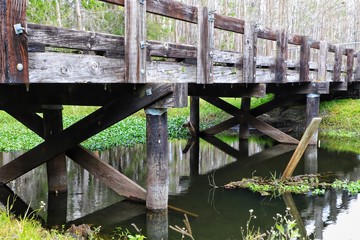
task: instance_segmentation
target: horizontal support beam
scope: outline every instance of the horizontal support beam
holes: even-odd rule
[[[222,83],[224,84],[213,84],[209,85],[197,84],[189,84],[189,96],[205,96],[228,97],[264,97],[266,93],[266,84],[228,84]]]

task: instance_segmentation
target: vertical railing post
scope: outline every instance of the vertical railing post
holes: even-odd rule
[[[326,81],[327,77],[327,59],[328,47],[328,43],[325,41],[321,41],[320,44],[320,52],[318,62],[318,72],[317,77],[318,81],[322,82]]]
[[[244,48],[243,59],[243,82],[246,83],[254,83],[256,78],[256,63],[257,41],[257,36],[255,24],[253,24],[248,21],[245,22],[244,31],[244,45],[243,50]]]
[[[275,75],[275,82],[278,83],[286,83],[287,79],[286,75],[287,73],[287,65],[286,63],[287,59],[288,45],[287,32],[285,31],[278,31],[277,35],[277,39],[276,46],[277,46],[276,50],[276,54]]]
[[[357,61],[355,74],[354,79],[354,81],[360,81],[360,51],[358,51],[356,55]]]
[[[341,77],[342,59],[343,52],[342,48],[338,45],[336,45],[335,48],[334,62],[333,79],[334,82],[339,82],[341,81]]]
[[[302,82],[308,82],[309,80],[309,70],[310,52],[310,45],[309,40],[307,36],[303,36],[301,39],[300,58],[300,66],[299,81]]]
[[[28,50],[26,27],[26,12],[27,0],[0,0],[0,76],[0,83],[29,83],[28,60]]]
[[[346,79],[346,83],[347,82],[349,83],[353,81],[353,75],[354,59],[354,50],[352,49],[346,49],[347,61]]]
[[[214,21],[215,21],[213,13],[209,11],[207,7],[198,7],[198,38],[197,61],[197,84],[209,84],[213,83],[213,54],[214,42],[213,38],[214,32]]]
[[[146,53],[147,55],[146,46],[146,1],[134,0],[125,0],[125,82],[130,83],[146,83]]]

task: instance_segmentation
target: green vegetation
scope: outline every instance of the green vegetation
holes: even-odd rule
[[[238,188],[243,189],[248,189],[254,192],[260,193],[263,196],[278,196],[284,193],[288,192],[298,194],[306,194],[310,193],[313,195],[324,195],[326,189],[332,188],[333,189],[346,191],[353,195],[360,193],[360,180],[356,181],[340,180],[337,179],[331,183],[324,181],[320,181],[321,175],[302,175],[292,177],[287,180],[283,181],[279,179],[274,176],[272,178],[268,179],[256,176],[251,178],[245,178],[240,181],[234,182],[229,183],[224,186],[225,189],[234,189]]]

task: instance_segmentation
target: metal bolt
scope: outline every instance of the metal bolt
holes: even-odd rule
[[[22,71],[24,67],[23,68],[23,64],[19,63],[18,63],[16,67],[18,71]]]
[[[145,0],[140,0],[140,2],[139,0],[140,4],[144,5],[145,4]]]
[[[144,75],[145,74],[145,70],[143,69],[140,70],[141,75]]]
[[[140,43],[140,47],[141,49],[145,49],[146,45],[146,42],[145,41],[141,41]]]
[[[14,26],[14,28],[16,35],[24,34],[23,33],[25,29],[26,28],[22,27],[21,23],[16,24]]]
[[[145,90],[146,95],[148,96],[152,95],[152,90],[153,89],[149,88]]]

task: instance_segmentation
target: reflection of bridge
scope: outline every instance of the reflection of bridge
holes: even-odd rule
[[[146,1],[124,0],[101,0],[110,3],[124,6],[126,14],[125,25],[126,33],[123,37],[30,24],[26,24],[26,0],[1,0],[0,10],[1,14],[0,55],[1,68],[0,75],[0,107],[44,139],[44,142],[0,168],[0,183],[5,184],[46,162],[49,192],[67,192],[65,154],[118,193],[128,198],[140,201],[146,200],[147,208],[155,210],[167,208],[168,194],[167,123],[166,109],[170,107],[182,107],[187,105],[187,97],[191,95],[191,121],[195,129],[194,134],[204,136],[212,142],[222,144],[213,135],[240,123],[240,138],[247,138],[249,125],[280,142],[296,144],[297,140],[255,117],[307,95],[307,115],[308,121],[318,114],[319,95],[357,92],[360,75],[359,54],[352,49],[343,49],[339,46],[312,39],[306,36],[292,35],[286,32],[261,28],[252,23],[214,13],[205,7],[198,8],[170,0],[150,0]],[[81,142],[139,110],[145,108],[147,117],[147,168],[148,172],[147,191],[108,164],[103,163],[98,157],[80,146]],[[196,24],[199,30],[197,46],[146,41],[146,23],[145,19],[147,12]],[[199,96],[233,116],[226,121],[204,131],[199,132]],[[63,131],[61,105],[87,105],[102,106],[98,110]],[[228,52],[214,48],[214,28],[243,35],[242,52]],[[275,58],[257,56],[257,39],[276,42],[277,49]],[[250,110],[250,97],[262,97],[267,93],[275,93],[275,99],[257,108]],[[288,45],[300,45],[300,59],[288,59]],[[218,97],[242,97],[241,110],[229,104]],[[319,56],[317,62],[309,61],[315,53]],[[236,153],[224,144],[222,148]],[[162,61],[154,61],[153,57],[161,57]],[[41,118],[36,112],[44,113]]]

